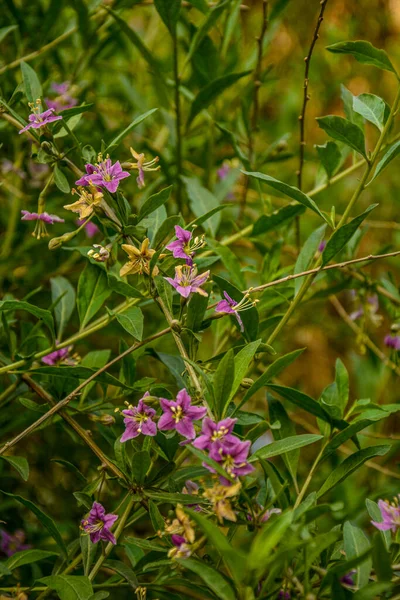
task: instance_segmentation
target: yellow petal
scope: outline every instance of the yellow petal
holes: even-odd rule
[[[140,250],[135,247],[135,246],[128,244],[122,244],[122,248],[128,255],[131,259],[134,259],[138,258],[141,254]]]

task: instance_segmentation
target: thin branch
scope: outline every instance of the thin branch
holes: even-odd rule
[[[175,124],[176,146],[176,168],[177,172],[176,177],[177,184],[176,193],[176,198],[179,212],[183,212],[182,195],[182,182],[181,178],[182,172],[182,133],[181,110],[180,87],[181,79],[179,73],[179,58],[178,39],[176,29],[172,36],[173,44],[173,57],[174,79],[175,107]]]

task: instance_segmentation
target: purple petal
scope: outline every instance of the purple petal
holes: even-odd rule
[[[141,428],[144,435],[155,436],[157,433],[157,428],[155,423],[150,419],[148,421],[144,422],[143,423]]]
[[[168,430],[175,429],[176,424],[170,412],[165,412],[160,418],[158,422],[158,429],[161,430]]]
[[[189,439],[194,439],[195,437],[195,430],[192,422],[189,417],[184,417],[184,418],[177,422],[175,427],[178,432],[185,437]]]
[[[191,406],[186,411],[187,416],[192,420],[197,420],[201,419],[206,415],[207,411],[207,409],[203,407]]]
[[[177,395],[176,400],[177,405],[181,405],[184,410],[188,409],[191,405],[191,398],[188,393],[186,389],[183,389],[179,391]]]

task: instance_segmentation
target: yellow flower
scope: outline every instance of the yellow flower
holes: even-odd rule
[[[141,245],[141,248],[139,249],[132,245],[128,244],[123,244],[122,247],[127,254],[129,258],[128,262],[120,269],[120,277],[130,274],[135,274],[137,273],[141,275],[144,273],[148,275],[150,274],[150,263],[151,259],[155,253],[155,249],[149,249],[149,239],[145,238]],[[157,275],[159,271],[156,265],[152,271],[153,276]],[[160,254],[160,258],[164,256]]]
[[[236,515],[232,508],[229,498],[237,495],[242,484],[238,482],[230,486],[224,486],[218,483],[216,483],[213,487],[206,490],[203,495],[206,498],[213,504],[213,509],[218,518],[221,523],[224,518],[231,521],[237,521]]]
[[[193,527],[193,523],[185,513],[183,510],[182,505],[178,504],[175,512],[177,518],[168,524],[165,529],[165,532],[171,535],[182,535],[189,543],[193,543],[195,540],[195,531]]]
[[[75,213],[78,213],[80,220],[88,218],[93,212],[95,206],[99,206],[101,203],[104,195],[93,186],[89,186],[89,191],[83,187],[77,188],[80,190],[73,189],[72,194],[79,194],[79,199],[72,204],[63,206],[65,209],[70,210]]]

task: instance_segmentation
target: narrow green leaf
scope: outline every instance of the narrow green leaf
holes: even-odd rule
[[[320,227],[311,233],[302,248],[297,258],[294,270],[294,275],[308,270],[325,234],[326,224],[325,224]],[[301,278],[299,278],[294,280],[295,291],[294,296],[296,297],[301,287],[302,283]]]
[[[216,412],[218,420],[224,413],[225,405],[229,403],[229,399],[235,375],[235,362],[233,350],[231,348],[225,355],[220,362],[217,369],[214,374],[213,380],[214,396],[214,411]]]
[[[55,320],[58,328],[57,334],[57,338],[61,340],[64,329],[70,318],[75,308],[75,290],[67,279],[62,276],[57,276],[50,279],[52,298],[53,305],[61,296],[61,298],[57,303],[54,309]]]
[[[339,166],[342,159],[342,155],[339,148],[336,143],[331,141],[327,141],[324,145],[317,145],[316,148],[323,167],[327,173],[328,179],[331,179],[334,174]]]
[[[296,187],[289,185],[270,176],[259,172],[241,171],[246,175],[262,181],[273,188],[303,205],[312,210],[326,221],[326,218],[312,199]]]
[[[322,265],[324,266],[329,263],[332,258],[345,247],[357,230],[358,228],[371,211],[379,205],[373,204],[367,208],[364,212],[351,220],[350,222],[343,225],[339,228],[335,230],[328,242],[323,252],[322,259]]]
[[[0,28],[0,43],[3,41],[10,32],[15,30],[18,29],[18,25],[9,25],[11,26],[7,26]]]
[[[25,457],[7,456],[1,455],[0,458],[10,464],[20,475],[24,481],[27,481],[29,477],[29,466],[28,462]]]
[[[213,241],[209,240],[209,245],[212,250],[220,257],[227,271],[235,286],[236,286],[240,289],[244,289],[246,287],[246,283],[242,272],[240,262],[239,260],[232,250],[228,247]]]
[[[138,581],[136,576],[133,570],[123,562],[118,560],[112,560],[108,559],[104,564],[104,566],[110,568],[124,578],[135,590],[138,586]]]
[[[24,551],[17,552],[10,557],[6,562],[7,568],[11,570],[11,571],[19,567],[27,564],[31,564],[51,557],[57,556],[59,555],[55,552],[46,551],[33,549],[23,550]]]
[[[374,422],[371,420],[363,419],[353,423],[335,435],[326,447],[323,454],[322,459],[323,460],[331,454],[344,443],[350,439],[360,431],[371,425]]]
[[[262,340],[259,339],[247,344],[244,348],[237,353],[234,359],[234,367],[235,374],[234,379],[232,385],[232,389],[229,398],[226,403],[226,408],[229,403],[234,397],[237,392],[244,377],[245,377],[251,363],[259,347]]]
[[[64,193],[70,193],[70,186],[66,177],[58,165],[55,165],[54,170],[54,181],[58,189]]]
[[[197,575],[204,581],[207,587],[213,591],[220,600],[236,600],[236,595],[232,587],[228,582],[226,578],[216,570],[203,561],[187,558],[189,559],[178,559],[177,561],[182,567],[194,572]]]
[[[382,514],[379,507],[377,503],[369,499],[366,499],[366,507],[369,514],[372,520],[378,522],[382,522]],[[391,531],[378,531],[384,543],[387,550],[390,548],[392,541]]]
[[[140,308],[135,306],[129,308],[122,313],[118,313],[115,315],[118,322],[131,336],[140,341],[142,340],[144,323],[144,317],[142,312]]]
[[[176,29],[177,23],[179,19],[181,6],[181,0],[154,0],[154,5],[162,20],[170,32],[171,36],[175,36]]]
[[[373,446],[354,453],[347,458],[333,471],[330,474],[320,489],[317,494],[318,499],[333,487],[336,486],[344,480],[368,460],[373,457],[385,455],[391,447],[390,445],[384,445],[380,446]]]
[[[43,94],[41,85],[37,75],[33,68],[23,60],[20,64],[23,81],[25,90],[25,94],[29,102],[36,104],[36,100],[41,99]]]
[[[100,309],[105,301],[111,294],[111,290],[108,285],[108,281],[106,273],[101,269],[88,262],[78,281],[77,299],[77,305],[81,328],[82,330],[91,319]]]
[[[231,73],[218,78],[212,81],[199,91],[192,104],[187,124],[188,127],[193,120],[202,110],[207,108],[210,104],[220,96],[224,91],[235,83],[240,79],[252,73],[252,71],[246,71],[238,73]]]
[[[247,338],[252,341],[257,340],[259,318],[257,308],[253,307],[240,313],[241,318],[245,329],[244,333]],[[218,286],[221,292],[221,296],[223,297],[223,292],[226,291],[230,297],[234,299],[238,303],[243,299],[244,295],[238,288],[219,275],[213,275],[213,279]],[[234,321],[238,328],[239,328],[236,317],[233,317]]]
[[[327,50],[333,53],[342,54],[350,54],[360,63],[377,67],[381,69],[389,71],[396,74],[396,71],[387,55],[385,51],[374,47],[369,41],[347,41],[345,42],[341,42],[328,46]]]
[[[389,148],[377,165],[373,176],[369,182],[370,183],[384,170],[393,159],[397,157],[400,152],[400,141],[398,141]]]
[[[315,434],[302,434],[304,435],[299,435],[282,439],[271,443],[259,449],[249,458],[249,462],[254,462],[260,459],[268,459],[311,444],[323,439],[323,436]]]
[[[113,139],[105,149],[105,153],[109,152],[119,145],[119,144],[133,129],[150,116],[155,113],[159,109],[154,108],[140,115],[133,120],[131,124],[127,127]]]
[[[224,11],[230,4],[230,0],[226,0],[221,2],[215,6],[210,10],[205,18],[198,28],[193,37],[188,51],[186,57],[185,62],[188,63],[204,38],[209,30],[214,26]]]
[[[331,423],[331,417],[316,401],[307,395],[295,389],[279,385],[267,383],[267,387],[275,391],[284,398],[288,400],[318,418],[328,423]]]
[[[61,550],[65,558],[68,559],[68,555],[66,547],[62,538],[53,520],[49,517],[40,509],[36,505],[30,501],[18,495],[13,494],[3,491],[0,492],[12,498],[33,512],[38,519],[41,523],[47,530],[53,538]]]
[[[365,158],[366,158],[364,133],[358,126],[344,118],[332,115],[317,118],[318,125],[322,129],[331,137],[343,143],[361,154]]]
[[[169,199],[172,188],[172,186],[168,186],[170,187],[165,188],[159,192],[149,197],[144,203],[140,209],[138,217],[138,223],[150,214],[166,203]]]
[[[274,549],[279,543],[285,535],[292,522],[293,516],[293,512],[286,512],[279,516],[270,523],[264,525],[254,539],[247,559],[247,569],[255,573],[256,577],[261,578],[266,569],[266,561],[271,558],[271,555]]]
[[[348,521],[344,523],[343,529],[344,549],[346,555],[346,559],[351,559],[362,555],[371,548],[370,542],[364,532],[359,528]],[[354,584],[359,588],[368,584],[370,574],[372,567],[372,561],[370,556],[368,556],[365,561],[358,566],[356,571]]]
[[[251,235],[256,236],[275,230],[279,227],[285,225],[296,217],[304,213],[306,209],[304,205],[299,204],[297,203],[291,203],[276,210],[269,215],[263,215],[254,223]]]
[[[291,420],[281,402],[277,401],[269,394],[267,395],[269,410],[269,418],[271,423],[279,421],[280,425],[280,429],[273,429],[272,432],[275,440],[281,440],[290,437],[296,436],[296,430],[295,425]],[[295,449],[283,454],[282,457],[294,481],[297,481],[297,472],[300,455],[299,449]]]
[[[48,310],[42,309],[35,306],[29,303],[24,301],[12,300],[4,300],[0,302],[0,311],[17,310],[24,310],[30,313],[35,316],[42,321],[48,328],[54,341],[55,338],[54,323],[52,315]]]
[[[197,178],[191,177],[182,177],[189,197],[191,207],[195,215],[200,218],[211,211],[220,206],[220,204],[212,193],[206,188],[202,186]],[[207,231],[214,237],[216,236],[219,225],[221,221],[221,216],[216,210],[214,215],[208,219],[205,229]]]

